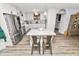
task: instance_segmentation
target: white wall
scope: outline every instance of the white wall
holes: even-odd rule
[[[70,15],[75,14],[78,12],[79,12],[79,9],[74,9],[70,8],[68,9],[64,9],[66,10],[66,14],[64,15],[62,15],[61,20],[60,27],[59,28],[59,32],[63,34],[65,34],[63,33],[67,30],[70,18]]]
[[[53,31],[54,33],[56,19],[56,10],[58,9],[48,9],[48,11],[47,15],[48,13],[47,18],[47,28]]]

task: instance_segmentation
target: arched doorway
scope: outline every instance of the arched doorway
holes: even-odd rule
[[[66,10],[64,9],[59,9],[56,15],[56,19],[55,28],[55,33],[58,34],[59,32],[60,25],[63,15],[67,14],[66,13]]]

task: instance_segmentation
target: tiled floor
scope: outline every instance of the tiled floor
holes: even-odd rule
[[[57,56],[63,55],[63,56],[67,55],[68,56],[72,56],[77,55],[75,56],[79,55],[79,37],[77,36],[70,37],[66,39],[66,37],[65,39],[63,35],[57,35],[53,41],[51,42],[53,42],[52,47],[52,53],[53,53],[52,56],[56,55]],[[20,43],[12,47],[8,47],[5,49],[0,51],[0,55],[5,56],[29,56],[27,55],[31,56],[31,49],[29,45],[29,38],[28,40],[27,36],[24,36],[21,42],[18,42]],[[50,52],[48,51],[50,50],[46,51],[44,55],[48,55],[47,56],[52,54],[48,53]],[[38,51],[34,51],[34,54],[32,55],[39,55]],[[41,56],[42,56],[42,55],[41,54]]]

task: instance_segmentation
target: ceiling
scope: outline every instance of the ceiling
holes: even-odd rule
[[[29,12],[33,10],[34,9],[38,9],[42,11],[44,11],[50,8],[79,8],[79,3],[9,3],[12,5],[25,12]]]

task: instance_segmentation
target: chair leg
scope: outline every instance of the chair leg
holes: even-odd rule
[[[50,53],[52,56],[52,47],[50,43]]]
[[[44,53],[44,47],[43,49],[43,55]]]
[[[44,41],[43,43],[43,55],[44,53]]]
[[[40,43],[39,45],[39,55],[40,53]]]
[[[32,43],[32,45],[31,56],[33,53],[33,47],[34,49],[33,45]]]

